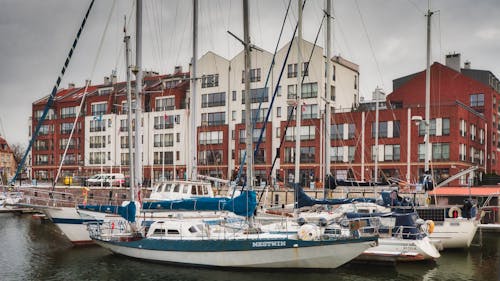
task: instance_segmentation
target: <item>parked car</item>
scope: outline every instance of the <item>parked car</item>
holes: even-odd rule
[[[123,174],[119,173],[109,173],[105,174],[97,174],[91,177],[86,180],[86,185],[89,186],[109,186],[113,187],[120,186],[124,186],[125,184],[125,177]]]

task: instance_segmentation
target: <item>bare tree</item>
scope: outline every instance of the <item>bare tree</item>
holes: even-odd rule
[[[14,158],[16,162],[16,165],[19,165],[25,152],[25,146],[20,143],[14,143],[16,144],[9,145],[13,153]]]

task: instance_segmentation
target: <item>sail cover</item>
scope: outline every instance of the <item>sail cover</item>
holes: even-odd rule
[[[234,198],[220,197],[203,197],[174,200],[166,200],[150,202],[146,202],[142,204],[142,209],[152,211],[170,210],[187,211],[229,211],[241,216],[252,217],[257,206],[256,192],[252,191],[242,191],[240,195]]]

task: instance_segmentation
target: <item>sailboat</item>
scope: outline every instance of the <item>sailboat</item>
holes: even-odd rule
[[[438,206],[436,201],[431,205],[432,200],[430,196],[425,206],[411,206],[406,208],[412,211],[416,210],[420,218],[427,220],[432,220],[434,226],[429,236],[432,241],[440,248],[468,248],[471,244],[479,225],[479,218],[474,215],[476,207],[472,205],[470,201],[464,202],[464,206]],[[428,194],[434,189],[445,184],[450,181],[475,170],[478,167],[473,167],[449,178],[448,180],[437,185],[433,185],[430,164],[430,155],[431,151],[430,138],[430,77],[431,73],[430,69],[431,51],[431,17],[434,13],[429,9],[427,15],[427,45],[425,99],[425,119],[424,123],[425,129],[425,166],[422,184]],[[386,199],[386,205],[392,208],[400,208],[402,199],[398,196],[394,196],[395,202],[388,203]],[[412,201],[407,199],[408,202]]]
[[[155,221],[147,227],[139,228],[132,226],[119,233],[105,225],[95,224],[89,226],[90,237],[100,245],[115,253],[141,259],[189,265],[221,267],[254,268],[335,268],[349,261],[374,244],[376,240],[376,236],[360,237],[347,230],[343,232],[329,235],[317,226],[308,224],[303,226],[297,234],[277,234],[269,232],[263,232],[256,224],[253,218],[256,204],[256,195],[252,188],[251,180],[247,180],[248,190],[243,193],[248,212],[235,222],[225,218],[213,224],[203,219],[168,219]],[[243,5],[245,60],[246,75],[249,75],[250,63],[250,52],[248,24],[248,1],[244,0]],[[247,76],[246,83],[246,105],[250,106],[250,80]],[[196,31],[197,0],[194,0],[194,22],[193,27]],[[249,179],[253,168],[251,159],[247,164],[247,175]],[[250,120],[247,115],[246,129],[248,134],[251,130]],[[247,141],[247,149],[251,149],[251,136]],[[249,109],[246,114],[251,114]]]

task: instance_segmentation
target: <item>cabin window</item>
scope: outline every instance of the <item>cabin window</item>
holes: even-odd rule
[[[192,195],[196,195],[196,186],[192,186],[191,193]]]
[[[165,192],[170,192],[172,189],[172,185],[171,184],[167,184],[165,190]]]
[[[165,233],[165,229],[155,229],[153,234],[156,235],[164,235]]]
[[[172,235],[178,235],[181,233],[176,229],[168,229],[167,232],[167,234]]]
[[[197,186],[197,191],[198,195],[202,195],[203,194],[202,187],[203,186]]]
[[[179,184],[177,184],[174,186],[174,190],[173,191],[177,193],[179,192],[179,188],[180,188]]]
[[[204,195],[208,195],[208,193],[209,195],[208,190],[206,186],[203,186],[203,193]]]
[[[184,194],[188,194],[189,192],[189,186],[185,185],[183,187],[183,192]]]
[[[198,232],[197,228],[195,226],[191,226],[189,229],[190,232],[193,233],[194,233]]]

